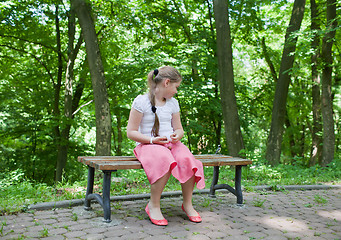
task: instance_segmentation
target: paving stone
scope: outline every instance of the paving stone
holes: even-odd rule
[[[132,232],[126,229],[116,229],[118,230],[114,230],[108,231],[103,233],[104,236],[108,238],[116,237],[120,237],[131,233]]]
[[[244,234],[250,238],[248,239],[262,239],[267,236],[265,233],[258,231],[260,232],[253,232]]]
[[[86,231],[84,232],[91,234],[98,234],[103,233],[107,231],[108,230],[104,228],[90,227],[92,228],[87,228],[82,231]]]
[[[314,237],[310,236],[309,237],[303,236],[305,237],[301,237],[300,240],[320,240],[323,239],[319,236],[312,236]]]
[[[240,229],[235,229],[234,228],[230,229],[227,233],[227,235],[232,236],[239,236],[243,234],[243,231]]]
[[[14,224],[10,224],[14,227],[21,227],[19,228],[28,227],[34,226],[38,223],[37,222],[31,219],[32,220],[26,220],[22,221],[14,222]]]
[[[102,234],[87,234],[86,237],[87,240],[94,240],[105,239],[105,236]]]
[[[126,237],[129,239],[143,239],[151,237],[152,236],[148,233],[144,232],[140,232],[136,233],[131,233],[125,236]]]
[[[57,236],[51,236],[42,238],[42,239],[47,240],[60,240],[65,239],[64,236],[60,235],[55,235]]]
[[[219,231],[212,231],[209,233],[204,234],[209,237],[211,239],[225,239],[225,238],[227,235],[227,233]]]
[[[283,235],[282,231],[276,229],[270,228],[269,229],[265,229],[261,231],[266,234],[266,235],[270,237],[273,236],[279,236]]]
[[[51,219],[45,218],[47,219],[40,220],[39,223],[43,225],[49,225],[54,224],[58,222],[56,219],[50,218]]]
[[[76,238],[81,237],[87,234],[83,231],[71,231],[73,232],[68,232],[63,235],[67,238]]]
[[[331,223],[334,224],[330,226],[328,227],[327,225],[328,229],[330,229],[336,232],[340,233],[341,231],[341,226],[340,222],[336,223]],[[335,224],[339,224],[337,225],[333,225]]]
[[[200,233],[189,231],[191,230],[187,230],[183,229],[185,230],[177,231],[173,232],[173,231],[168,235],[170,236],[174,239],[185,238],[186,240],[187,236],[192,236],[194,234],[198,234]],[[155,234],[154,236],[156,236]]]
[[[210,237],[206,236],[207,235],[195,234],[191,234],[193,235],[189,235],[185,237],[185,239],[196,240],[210,240]]]
[[[246,232],[252,232],[250,233],[255,232],[259,232],[263,230],[264,230],[264,228],[260,226],[248,226],[242,229]]]
[[[281,234],[282,235],[273,235],[266,237],[263,238],[263,240],[288,240],[288,238],[286,237]]]
[[[21,234],[10,234],[12,235],[7,235],[1,236],[1,240],[14,239],[26,239],[25,235]]]
[[[22,235],[26,235],[24,236],[31,238],[29,239],[34,238],[40,238],[42,237],[42,233],[37,231],[28,231],[26,232]]]
[[[156,238],[159,240],[175,240],[173,238],[168,235],[161,235]],[[154,240],[155,238],[155,236],[148,236],[150,237],[146,237],[145,239]]]
[[[53,228],[49,230],[49,235],[60,235],[64,234],[68,232],[68,230],[64,228]]]
[[[78,223],[74,221],[66,220],[64,221],[59,221],[53,225],[56,227],[69,227],[75,225],[79,224]]]
[[[341,233],[337,234],[332,234],[326,233],[328,234],[323,234],[320,236],[322,239],[326,239],[330,240],[333,239],[337,239],[337,240],[341,239]]]
[[[88,224],[74,224],[76,225],[72,225],[68,227],[68,231],[84,231],[85,229],[92,228],[92,225]]]

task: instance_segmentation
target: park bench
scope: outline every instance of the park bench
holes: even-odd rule
[[[88,166],[88,170],[87,189],[85,199],[84,207],[87,211],[91,209],[91,200],[96,200],[102,207],[104,211],[104,222],[111,222],[110,193],[111,177],[111,173],[118,170],[131,169],[142,169],[141,163],[133,156],[79,156],[78,161]],[[214,170],[212,183],[210,189],[210,196],[215,198],[215,190],[222,189],[226,189],[232,193],[237,197],[237,204],[243,204],[243,199],[241,186],[242,166],[250,165],[253,161],[219,154],[210,154],[208,155],[194,155],[196,159],[200,160],[203,164],[203,166],[208,167],[213,166]],[[234,188],[227,184],[218,184],[219,172],[219,166],[228,166],[226,165],[235,166],[235,186]],[[96,193],[93,193],[95,169],[103,172],[103,187],[102,196]]]

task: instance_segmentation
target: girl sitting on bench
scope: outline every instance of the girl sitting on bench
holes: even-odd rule
[[[141,162],[151,186],[151,195],[150,200],[145,209],[152,223],[158,225],[163,226],[168,225],[168,221],[163,217],[160,207],[160,201],[163,190],[171,174],[181,183],[183,198],[182,209],[186,214],[191,222],[201,222],[202,220],[200,216],[193,207],[192,202],[192,196],[195,183],[198,189],[203,189],[205,186],[203,167],[202,163],[194,157],[187,147],[180,141],[184,134],[180,118],[180,110],[178,102],[173,96],[176,94],[182,80],[180,73],[174,67],[167,66],[151,71],[148,75],[149,93],[137,96],[133,102],[128,122],[127,131],[128,138],[137,142],[137,146],[134,150],[135,157]]]

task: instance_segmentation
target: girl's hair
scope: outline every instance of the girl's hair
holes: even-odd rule
[[[179,72],[174,68],[170,66],[165,66],[158,69],[153,70],[149,72],[148,76],[149,96],[152,107],[152,110],[155,114],[155,118],[154,125],[151,131],[152,136],[156,137],[159,136],[159,119],[156,112],[155,103],[155,91],[157,87],[157,85],[163,81],[165,79],[170,79],[171,82],[177,82],[182,80],[182,78]]]

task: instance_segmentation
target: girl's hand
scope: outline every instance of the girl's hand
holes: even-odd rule
[[[159,144],[163,145],[169,143],[169,139],[168,141],[167,137],[153,137],[153,144]]]
[[[171,142],[174,143],[175,143],[181,140],[181,136],[178,134],[174,132],[171,136],[170,134]]]

